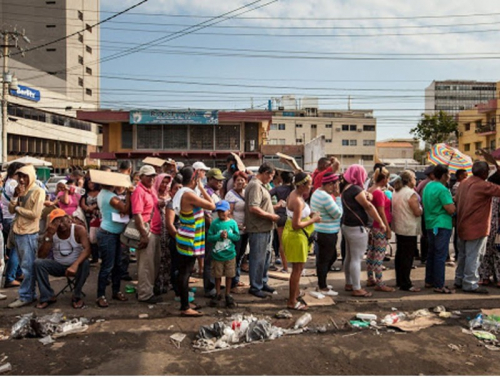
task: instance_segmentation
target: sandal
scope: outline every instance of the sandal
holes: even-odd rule
[[[191,308],[190,309],[183,311],[182,310],[180,315],[183,317],[200,317],[204,315],[204,313],[200,312],[197,311]]]
[[[73,297],[72,300],[72,307],[75,309],[81,309],[85,307],[85,303],[84,302],[81,298],[77,298]]]
[[[353,290],[352,296],[355,297],[372,297],[372,293],[371,292],[363,291],[365,290],[361,290],[357,292],[362,292],[360,293],[354,293],[354,291]]]
[[[37,309],[45,309],[49,306],[57,302],[57,299],[53,298],[49,300],[44,302],[39,302],[36,306]]]
[[[395,290],[394,288],[384,285],[380,285],[382,286],[376,286],[374,290],[376,291],[387,292],[394,292]]]
[[[435,287],[434,292],[438,293],[447,294],[452,294],[456,292],[454,290],[450,290],[448,287],[444,287],[442,288],[436,288]]]
[[[299,296],[298,294],[297,300],[298,300],[305,296],[305,292],[303,291],[299,291]]]
[[[112,299],[120,301],[128,301],[128,299],[122,292],[118,292],[112,295]]]
[[[109,307],[108,301],[107,300],[105,296],[100,296],[96,301],[97,306],[99,306],[101,308],[105,308]]]
[[[288,309],[299,311],[306,311],[308,310],[308,306],[299,301],[298,300],[294,306],[287,306]]]

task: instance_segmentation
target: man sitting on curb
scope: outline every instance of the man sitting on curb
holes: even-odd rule
[[[44,309],[56,301],[53,290],[50,285],[49,279],[49,275],[60,277],[60,276],[75,277],[75,285],[72,300],[72,306],[76,309],[80,309],[84,307],[84,303],[82,299],[82,289],[89,274],[90,264],[88,259],[91,253],[91,248],[87,232],[83,226],[72,224],[71,218],[61,209],[54,209],[49,216],[49,224],[45,233],[43,241],[38,253],[39,258],[35,260],[35,272],[40,292],[40,299],[37,308]],[[46,259],[51,249],[53,250],[53,259]]]

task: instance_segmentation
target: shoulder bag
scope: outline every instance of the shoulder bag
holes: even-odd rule
[[[140,232],[138,228],[134,217],[133,216],[120,236],[120,242],[127,246],[131,248],[137,249],[139,245],[141,237]],[[150,232],[150,225],[154,216],[154,212],[155,208],[153,206],[153,210],[151,213],[150,221],[146,223],[143,223],[149,238]]]

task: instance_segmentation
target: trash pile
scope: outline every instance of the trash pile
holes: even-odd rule
[[[469,330],[464,329],[464,333],[469,333],[473,335],[484,343],[486,348],[493,350],[500,350],[500,343],[497,339],[496,334],[500,333],[500,316],[491,314],[490,315],[486,315],[480,312],[476,317],[469,321]]]
[[[54,342],[53,339],[65,336],[70,334],[83,332],[87,330],[89,321],[85,318],[73,319],[69,320],[61,313],[56,313],[38,317],[33,316],[33,313],[22,315],[19,321],[14,324],[11,330],[10,338],[15,339],[19,339],[27,337],[39,337],[41,342],[44,344],[49,344]]]
[[[200,327],[197,338],[193,343],[193,347],[205,351],[211,351],[241,347],[251,343],[268,340],[273,340],[285,335],[299,334],[307,330],[307,325],[311,322],[312,318],[311,314],[307,313],[298,319],[292,329],[285,329],[272,325],[270,318],[258,318],[252,315],[248,315],[236,314],[230,317],[225,321],[218,321],[210,325]],[[285,313],[280,313],[280,318],[291,318]]]

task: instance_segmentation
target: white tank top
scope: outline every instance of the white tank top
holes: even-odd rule
[[[304,204],[304,209],[302,210],[301,219],[303,219],[309,217],[311,212],[309,205],[307,203],[303,202]],[[293,218],[293,211],[290,211],[287,206],[286,209],[286,213],[288,218],[291,219]]]
[[[67,239],[60,239],[56,233],[53,237],[53,252],[54,260],[61,264],[65,266],[69,266],[77,260],[81,254],[84,248],[82,244],[77,243],[74,234],[75,224],[72,224],[71,229],[70,237]]]
[[[421,234],[421,218],[414,215],[410,207],[409,202],[410,198],[417,192],[405,185],[400,191],[394,193],[392,202],[393,212],[392,228],[395,233],[404,236],[416,236]]]

